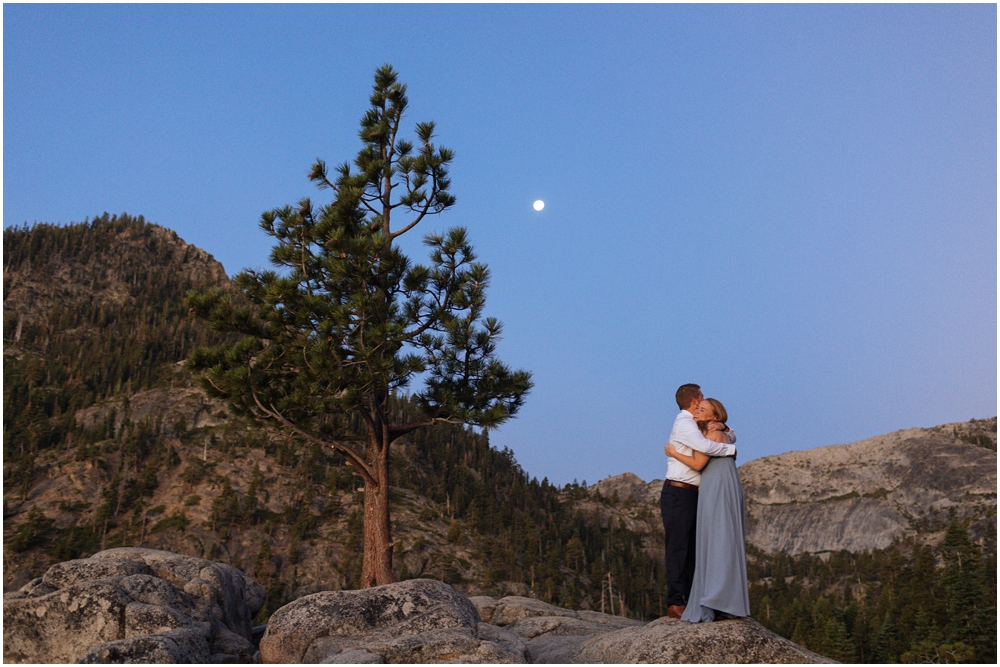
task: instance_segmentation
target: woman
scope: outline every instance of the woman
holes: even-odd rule
[[[692,622],[711,622],[720,614],[747,618],[750,614],[747,584],[745,545],[744,497],[733,457],[710,457],[696,450],[693,456],[680,455],[671,444],[666,453],[693,469],[702,471],[697,508],[695,551],[695,571],[690,595],[681,620]],[[700,403],[693,415],[706,438],[727,443],[723,432],[728,416],[724,406],[717,399],[707,398]]]

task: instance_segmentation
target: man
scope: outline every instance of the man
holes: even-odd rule
[[[701,473],[668,456],[666,477],[660,499],[661,511],[665,535],[665,558],[667,585],[667,612],[669,617],[679,619],[684,611],[693,580],[695,561],[695,540],[697,504]],[[685,384],[678,388],[675,396],[680,412],[675,419],[669,440],[680,453],[690,455],[694,449],[710,456],[735,456],[736,448],[732,445],[736,440],[735,433],[727,429],[728,445],[709,440],[700,431],[693,417],[694,411],[704,398],[698,384]]]

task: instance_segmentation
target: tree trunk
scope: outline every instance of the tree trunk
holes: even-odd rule
[[[392,566],[393,545],[391,534],[389,503],[389,484],[388,451],[375,453],[370,462],[378,482],[377,487],[366,481],[364,493],[364,549],[361,582],[361,587],[366,588],[396,582]]]

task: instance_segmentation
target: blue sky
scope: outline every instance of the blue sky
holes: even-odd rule
[[[423,225],[423,233],[463,224],[494,275],[488,310],[506,324],[501,356],[512,366],[532,370],[536,385],[519,417],[492,435],[493,444],[510,447],[529,473],[561,483],[632,471],[647,479],[664,476],[663,445],[675,414],[674,389],[692,380],[725,403],[740,438],[740,462],[763,455],[853,441],[898,429],[994,416],[997,411],[997,54],[995,5],[654,6],[562,5],[103,6],[4,5],[4,225],[37,222],[70,223],[107,212],[140,214],[212,253],[230,272],[266,265],[269,244],[256,225],[261,212],[308,196],[325,201],[305,177],[315,157],[335,164],[352,158],[375,67],[392,62],[410,88],[409,123],[436,120],[439,142],[457,151],[452,172],[456,207]],[[424,251],[412,232],[403,245],[417,259]]]

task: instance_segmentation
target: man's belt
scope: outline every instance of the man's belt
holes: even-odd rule
[[[669,480],[665,480],[667,485],[679,488],[691,490],[698,492],[699,488],[698,486],[685,483],[677,481]]]

